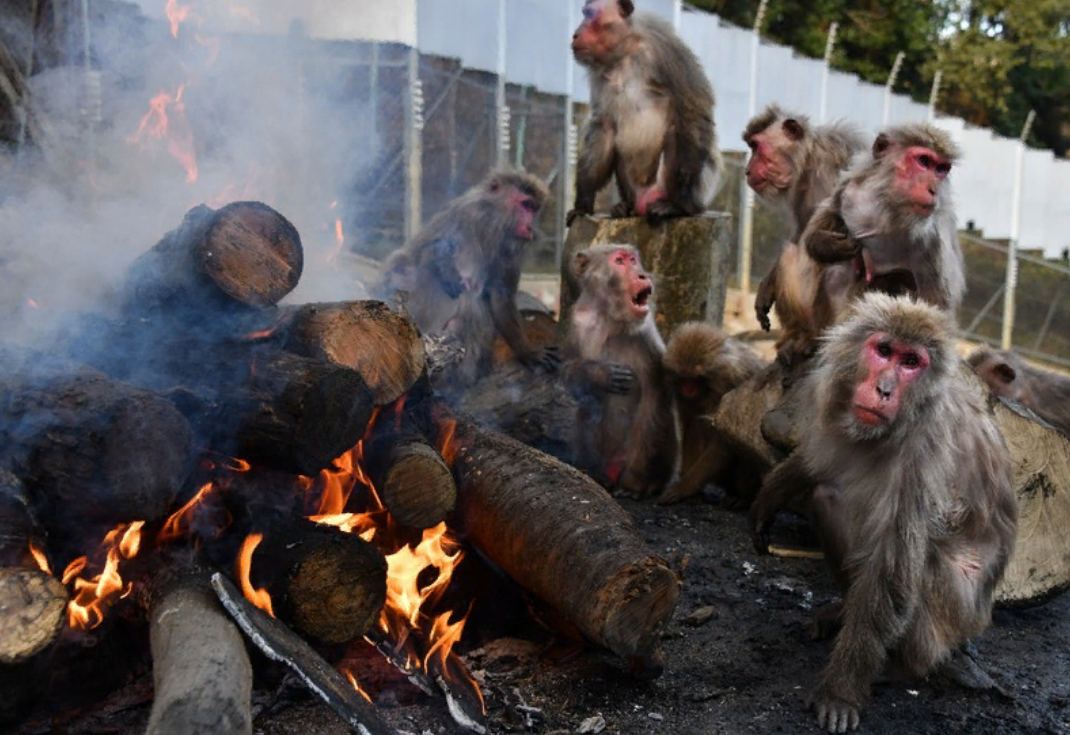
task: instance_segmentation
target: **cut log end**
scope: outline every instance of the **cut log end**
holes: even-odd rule
[[[444,521],[454,507],[456,500],[456,488],[451,471],[434,448],[425,443],[412,441],[394,445],[392,460],[378,488],[384,503],[394,518],[401,524],[415,528],[431,528]]]
[[[660,559],[650,558],[624,568],[611,578],[596,594],[599,601],[610,602],[604,609],[603,635],[611,650],[633,651],[632,663],[639,666],[635,673],[645,678],[652,678],[661,675],[664,664],[660,638],[664,621],[670,619],[679,599],[680,590],[678,577]],[[620,605],[621,600],[636,600],[634,604]]]
[[[284,216],[265,204],[247,201],[231,203],[218,210],[198,250],[204,272],[225,294],[242,303],[262,308],[274,305],[297,286],[303,267],[303,253],[298,231]]]
[[[65,621],[68,596],[66,589],[58,580],[41,571],[17,568],[1,568],[0,573],[0,665],[10,666],[23,663],[49,648],[59,635]]]

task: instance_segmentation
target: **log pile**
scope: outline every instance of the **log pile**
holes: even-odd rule
[[[679,580],[641,541],[629,518],[599,486],[556,460],[452,412],[433,393],[431,356],[450,352],[398,312],[376,301],[278,305],[299,281],[303,259],[299,234],[281,214],[259,202],[236,202],[220,209],[198,206],[125,272],[116,299],[71,323],[59,348],[30,353],[0,350],[0,681],[17,681],[25,695],[0,708],[0,719],[15,717],[43,686],[40,669],[68,624],[68,599],[86,607],[103,586],[104,557],[120,580],[109,598],[118,618],[149,627],[156,695],[147,732],[250,732],[251,665],[241,633],[272,658],[279,656],[342,716],[363,731],[392,732],[316,651],[368,637],[380,646],[390,555],[446,524],[526,591],[553,608],[589,641],[624,658],[638,675],[655,676],[662,670],[660,635],[679,597]],[[384,515],[394,537],[360,536],[346,519]],[[457,682],[448,681],[446,664],[429,664],[422,677],[445,693],[454,711]],[[532,432],[563,435],[567,427],[540,426],[536,417]],[[532,327],[552,339],[554,322],[535,319]],[[468,711],[464,726],[479,731],[478,713]]]

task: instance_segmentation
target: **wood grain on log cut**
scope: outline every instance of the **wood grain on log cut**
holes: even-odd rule
[[[205,305],[240,305],[257,308],[271,307],[296,287],[303,268],[303,253],[299,233],[283,215],[261,202],[234,202],[215,211],[204,204],[191,208],[177,228],[169,232],[151,249],[137,259],[124,275],[124,294],[128,309],[141,310],[180,308],[202,312]]]
[[[567,329],[571,308],[578,295],[578,286],[569,271],[572,255],[590,245],[616,243],[633,245],[639,249],[643,266],[655,276],[656,323],[663,338],[667,340],[678,325],[687,321],[698,320],[720,324],[723,318],[730,264],[730,214],[708,213],[700,216],[672,219],[653,227],[643,218],[614,218],[587,216],[578,218],[569,229],[562,258],[560,333]]]
[[[294,308],[287,318],[285,348],[296,353],[349,367],[359,372],[373,392],[376,405],[387,405],[405,393],[423,372],[426,360],[423,341],[412,319],[392,310],[381,301],[357,301],[353,302],[307,304]]]
[[[680,594],[678,578],[642,541],[631,518],[602,487],[577,470],[508,437],[483,428],[439,404],[434,411],[443,430],[452,419],[456,421],[453,446],[456,450],[454,470],[458,485],[457,525],[467,539],[521,586],[555,608],[593,642],[628,660],[634,672],[646,676],[659,676],[663,666],[660,632],[672,615]]]
[[[252,668],[241,632],[228,615],[211,589],[209,572],[190,572],[171,576],[151,592],[150,615],[150,642],[152,655],[155,692],[146,735],[250,735],[252,731],[251,701],[252,683]]]
[[[250,353],[250,359],[237,373],[211,385],[197,386],[213,393],[212,410],[195,418],[195,423],[204,435],[208,436],[213,449],[279,470],[311,476],[332,465],[334,460],[353,447],[363,437],[374,408],[373,394],[358,372],[349,368],[273,349]]]
[[[137,520],[153,521],[163,519],[192,469],[192,433],[189,423],[172,403],[152,392],[110,379],[94,371],[65,363],[22,365],[0,378],[0,452],[5,464],[25,485],[33,501],[33,513],[50,530],[62,529],[62,535],[91,521],[111,525]]]
[[[385,602],[387,565],[383,554],[373,545],[356,536],[333,527],[295,518],[288,523],[273,526],[266,532],[253,557],[251,580],[255,588],[265,587],[271,596],[274,613],[296,629],[325,643],[342,643],[359,637],[374,625]]]
[[[390,514],[402,525],[423,529],[432,528],[445,520],[456,504],[456,486],[450,469],[436,450],[403,413],[384,411],[379,416],[363,446],[363,454],[365,471]]]
[[[1070,536],[1065,532],[1070,519],[1070,438],[1021,407],[994,396],[965,361],[961,361],[955,377],[985,395],[990,410],[1010,452],[1014,486],[1019,504],[1018,535],[1015,552],[995,593],[997,602],[1006,605],[1024,605],[1040,603],[1070,587]],[[762,390],[755,390],[756,378],[726,395],[712,421],[718,431],[767,469],[779,462],[796,443],[799,431],[804,431],[808,419],[806,408],[795,401],[798,396],[795,386],[784,397],[779,378],[771,381]],[[791,425],[776,427],[776,440],[782,447],[776,447],[764,438],[774,433],[767,420],[763,431],[762,425],[766,412],[778,404],[783,395]]]
[[[68,595],[64,586],[53,577],[41,571],[21,568],[0,568],[0,695],[0,724],[16,720],[29,708],[47,687],[50,653],[62,630],[66,617]]]

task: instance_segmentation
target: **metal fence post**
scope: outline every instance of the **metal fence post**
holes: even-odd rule
[[[884,103],[882,119],[882,124],[886,126],[889,122],[891,101],[893,92],[892,91],[903,61],[905,57],[905,52],[900,51],[897,55],[886,84],[884,95]]]
[[[500,166],[505,164],[508,160],[508,154],[510,147],[510,111],[506,103],[507,30],[507,23],[506,0],[498,0],[497,37],[498,44],[497,53],[497,81],[495,106],[496,110],[496,129],[495,133],[496,147],[495,163]]]
[[[419,50],[414,47],[409,50],[408,67],[409,93],[405,107],[405,158],[407,162],[406,171],[406,204],[404,226],[405,241],[411,240],[422,226],[422,132],[424,125],[423,109],[424,105],[422,85],[419,75]]]
[[[560,181],[561,200],[557,209],[557,216],[555,246],[555,265],[560,268],[563,250],[563,245],[567,232],[566,217],[574,199],[575,177],[575,164],[577,153],[578,133],[574,120],[573,101],[575,82],[575,69],[570,46],[566,51],[566,66],[564,110],[564,137]],[[572,0],[563,0],[567,38],[573,33]]]
[[[826,121],[827,113],[827,103],[828,85],[830,70],[830,63],[835,43],[838,26],[838,22],[833,22],[830,26],[825,49],[821,80],[819,114],[819,123],[822,124]]]
[[[1014,183],[1011,217],[1011,234],[1008,251],[1001,345],[1001,349],[1009,350],[1012,345],[1015,310],[1015,296],[1018,266],[1017,256],[1020,227],[1020,209],[1026,140],[1035,117],[1035,111],[1031,110],[1026,119],[1016,149]]]
[[[936,70],[934,77],[930,97],[928,108],[928,115],[927,117],[930,122],[935,120],[936,112],[936,107],[942,76],[942,70]]]
[[[750,288],[753,242],[753,222],[754,194],[743,178],[744,194],[740,232],[739,265],[739,287],[745,295],[750,293]],[[754,116],[756,111],[757,69],[761,27],[765,15],[768,0],[761,0],[756,16],[751,41],[750,68],[750,80],[748,104],[748,120]]]

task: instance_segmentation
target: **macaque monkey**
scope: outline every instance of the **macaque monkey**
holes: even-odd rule
[[[818,207],[801,238],[809,256],[822,263],[853,262],[855,278],[849,301],[865,290],[881,290],[892,294],[907,293],[948,311],[956,317],[965,293],[964,261],[957,235],[956,219],[948,177],[960,153],[948,134],[930,123],[912,123],[889,128],[879,133],[869,154],[861,154],[842,176],[833,194]],[[842,311],[833,314],[834,321]]]
[[[872,292],[858,299],[842,321],[825,333],[813,369],[798,384],[812,413],[795,452],[769,473],[749,512],[756,545],[763,552],[773,514],[797,497],[806,499],[828,563],[845,590],[842,603],[819,615],[840,623],[832,655],[810,699],[821,728],[840,733],[856,728],[871,685],[889,657],[914,675],[923,675],[949,660],[950,654],[990,625],[993,594],[1015,546],[1017,516],[1009,452],[980,394],[956,378],[955,324],[949,313],[922,301]]]
[[[714,93],[697,57],[664,21],[650,14],[635,13],[632,0],[588,0],[583,8],[584,19],[571,38],[574,59],[588,70],[592,107],[586,126],[577,171],[575,204],[567,219],[570,225],[577,215],[593,213],[596,195],[615,174],[620,200],[611,213],[615,217],[642,215],[655,222],[666,218],[699,214],[709,208],[718,189],[723,163],[717,144],[714,121]]]
[[[398,290],[409,290],[404,304],[419,328],[430,335],[444,331],[456,334],[465,346],[465,357],[452,374],[456,388],[464,389],[489,372],[496,338],[502,336],[518,362],[530,368],[540,366],[553,370],[558,363],[555,345],[535,347],[526,338],[515,300],[518,288],[524,247],[535,237],[535,221],[550,194],[545,184],[530,174],[504,169],[491,172],[484,180],[436,214],[409,244],[389,258],[381,291],[385,298],[392,298]]]
[[[737,463],[735,455],[723,442],[708,420],[717,410],[723,396],[767,367],[765,361],[743,343],[725,334],[720,328],[705,322],[689,322],[679,326],[670,339],[663,360],[666,376],[673,391],[681,429],[679,475],[658,499],[666,503],[675,502],[699,493],[708,482],[718,483],[730,494],[751,499],[757,491],[760,479]]]
[[[792,220],[793,232],[770,271],[757,288],[755,308],[759,323],[768,332],[770,328],[769,312],[774,306],[783,333],[776,346],[781,360],[789,366],[795,356],[808,354],[819,332],[818,324],[829,322],[833,302],[840,301],[852,280],[850,263],[826,264],[815,262],[799,244],[802,233],[819,203],[833,192],[840,173],[866,145],[862,135],[853,125],[841,122],[812,128],[808,117],[789,112],[774,103],[749,121],[742,138],[751,150],[746,169],[747,182],[756,195],[768,204],[789,209]]]
[[[1029,409],[1043,420],[1070,436],[1070,377],[1037,368],[1027,363],[1011,351],[995,351],[985,347],[979,347],[967,358],[970,364],[995,395],[1014,401]]]
[[[662,364],[665,347],[654,320],[654,283],[641,264],[638,251],[629,245],[595,245],[572,256],[571,271],[580,286],[580,294],[572,310],[565,348],[565,380],[581,403],[577,424],[578,463],[600,481],[628,494],[645,497],[668,482],[676,452],[676,437],[671,394],[664,378]]]

